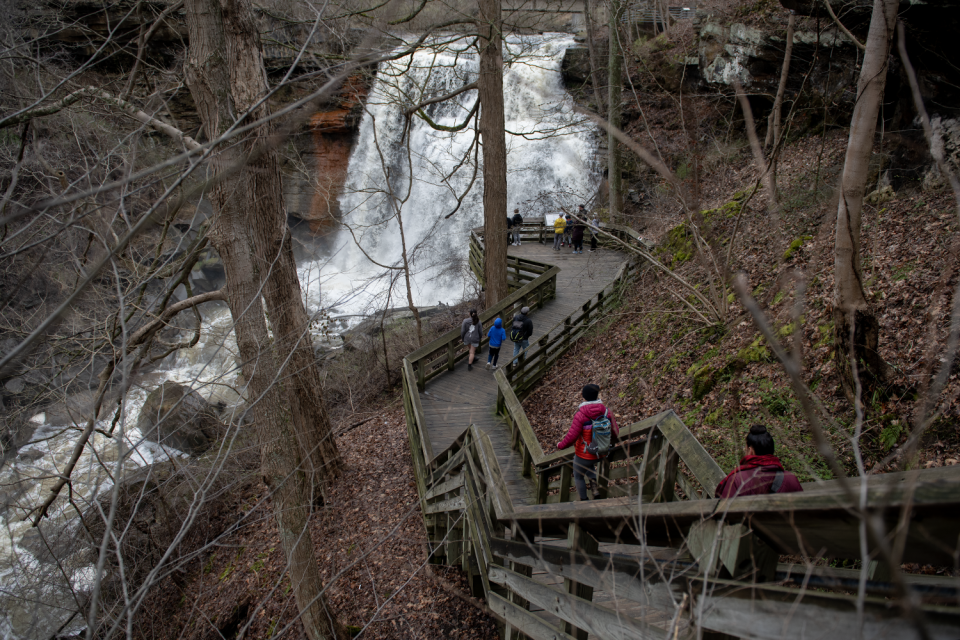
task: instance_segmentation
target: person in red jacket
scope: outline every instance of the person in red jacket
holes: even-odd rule
[[[619,431],[614,415],[607,408],[599,397],[600,387],[595,384],[587,384],[581,392],[585,401],[580,404],[567,434],[557,445],[557,449],[564,449],[575,443],[576,447],[573,462],[573,475],[580,501],[588,500],[585,476],[589,478],[594,500],[599,497],[599,488],[596,481],[596,469],[599,458],[587,450],[587,446],[592,443],[592,421],[606,414],[611,423],[611,444],[616,441]]]
[[[753,425],[746,439],[746,452],[740,463],[717,487],[716,496],[720,498],[730,498],[739,496],[794,492],[802,491],[802,487],[794,474],[785,471],[778,457],[774,455],[774,441],[764,425]]]

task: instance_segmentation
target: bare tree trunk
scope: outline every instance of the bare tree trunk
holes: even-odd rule
[[[276,252],[276,264],[265,265],[262,257],[266,242],[260,234],[275,234],[276,219],[269,220],[265,209],[270,205],[257,203],[257,199],[273,200],[275,183],[280,177],[265,155],[216,185],[210,193],[215,215],[210,237],[225,266],[228,303],[233,317],[242,370],[260,441],[262,475],[272,494],[272,501],[293,590],[304,628],[311,640],[342,637],[340,628],[326,604],[308,525],[312,466],[302,455],[294,425],[295,414],[303,409],[291,406],[290,395],[283,390],[297,384],[296,373],[292,381],[281,378],[280,362],[290,354],[281,330],[276,328],[277,340],[270,340],[259,293],[279,284],[267,282],[285,261],[283,249]],[[248,74],[264,76],[253,17],[243,0],[187,0],[186,5],[189,45],[184,74],[209,139],[222,134],[246,108],[260,96],[260,89]],[[258,144],[264,144],[266,131],[250,132],[244,140],[231,140],[209,162],[214,175],[256,153]]]
[[[483,146],[484,212],[484,231],[485,263],[484,270],[486,307],[491,307],[508,295],[506,260],[507,256],[507,238],[506,227],[507,203],[506,152],[503,93],[502,26],[500,0],[479,0],[480,16],[478,24],[480,55],[478,90],[481,107],[479,128]]]
[[[788,23],[785,49],[778,89],[774,103],[768,122],[765,146],[776,145],[779,141],[780,137],[782,105],[789,73],[791,60],[795,26],[795,13],[791,10]]]
[[[403,271],[407,294],[408,307],[413,314],[416,323],[418,343],[419,346],[423,346],[423,340],[422,319],[419,310],[415,304],[412,294],[412,283],[410,275],[411,267],[406,242],[401,211],[399,206],[397,209],[397,218],[401,242],[402,253]],[[506,261],[506,248],[504,244],[504,258],[503,256],[504,268]],[[504,194],[505,192],[505,170],[504,172]],[[504,212],[506,206],[504,197]]]
[[[851,354],[855,359],[864,388],[885,378],[886,366],[879,355],[879,324],[863,290],[860,249],[861,239],[861,213],[868,171],[887,71],[886,66],[896,22],[899,0],[875,0],[858,87],[858,95],[852,119],[842,178],[835,239],[835,294],[834,307],[836,359],[843,389],[852,404],[855,399],[855,382]]]
[[[597,51],[596,50],[596,41],[595,28],[593,20],[593,0],[585,0],[584,14],[586,30],[591,79],[593,86],[594,95],[597,102],[597,111],[599,116],[603,117],[605,113],[604,97],[602,91],[602,85],[599,80]]]
[[[263,294],[278,350],[284,360],[278,363],[287,405],[291,412],[292,425],[306,465],[311,489],[311,503],[318,500],[325,482],[337,477],[342,469],[342,461],[332,434],[332,426],[322,398],[322,388],[309,329],[310,320],[305,307],[294,258],[283,197],[279,156],[276,151],[267,147],[273,128],[264,124],[253,133],[253,158],[246,167],[248,178],[243,183],[258,265],[264,276]],[[227,43],[235,55],[231,76],[235,114],[250,111],[247,119],[256,120],[270,115],[267,104],[256,104],[268,91],[257,29],[252,15],[241,0],[226,0],[236,6],[237,26]]]
[[[619,35],[619,27],[624,8],[623,4],[624,0],[610,0],[609,21],[608,91],[608,120],[614,129],[621,129],[621,102],[623,55]],[[616,138],[612,133],[608,133],[608,174],[609,196],[609,220],[619,224],[623,209],[622,194],[622,151]]]

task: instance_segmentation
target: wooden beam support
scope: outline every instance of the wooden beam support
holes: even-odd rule
[[[664,640],[664,630],[626,616],[618,612],[536,582],[526,577],[501,567],[493,566],[489,568],[488,577],[490,581],[506,587],[538,606],[576,627],[604,640]],[[686,640],[687,634],[683,633],[678,636]]]

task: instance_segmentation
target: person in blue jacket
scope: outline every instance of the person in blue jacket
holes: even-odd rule
[[[487,369],[491,369],[496,370],[501,345],[506,339],[506,333],[502,325],[502,320],[497,317],[493,325],[488,332],[489,343]]]

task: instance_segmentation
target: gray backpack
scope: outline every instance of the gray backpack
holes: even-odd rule
[[[592,442],[586,446],[586,451],[600,458],[605,458],[608,454],[610,449],[612,429],[612,425],[608,415],[608,410],[605,410],[604,415],[591,421],[592,427]]]

